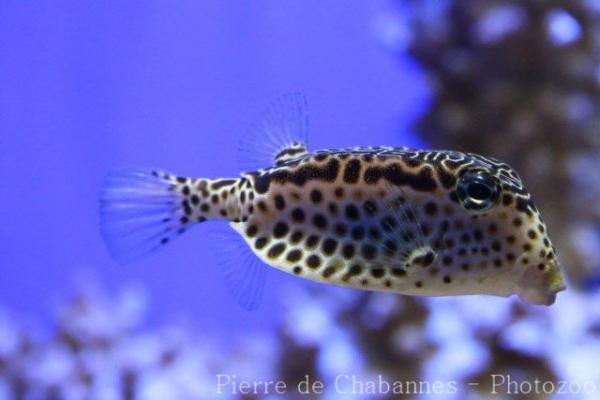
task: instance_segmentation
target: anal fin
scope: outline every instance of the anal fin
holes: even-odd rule
[[[238,304],[243,308],[249,311],[257,309],[261,304],[265,286],[267,270],[268,266],[261,261],[252,251],[242,237],[228,226],[224,226],[214,227],[210,233],[213,239],[213,249],[218,263],[218,267],[222,272],[227,286],[231,295]]]

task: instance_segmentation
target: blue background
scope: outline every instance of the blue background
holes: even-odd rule
[[[49,313],[73,290],[75,276],[89,276],[112,289],[134,281],[146,287],[151,301],[150,324],[187,315],[204,331],[243,332],[268,328],[281,304],[280,284],[286,280],[311,285],[276,271],[269,272],[269,282],[262,308],[250,314],[236,306],[226,289],[207,240],[208,224],[198,227],[160,253],[124,267],[111,260],[98,233],[97,196],[104,174],[112,168],[126,166],[154,166],[181,174],[211,177],[239,175],[235,160],[237,141],[255,117],[279,94],[299,90],[308,96],[311,112],[311,149],[355,145],[416,145],[408,126],[425,107],[428,97],[424,79],[416,66],[378,46],[373,27],[374,17],[389,6],[386,2],[342,1],[287,1],[265,0],[246,2],[194,1],[83,2],[79,1],[4,1],[0,4],[0,297],[0,303],[23,317],[50,322]]]

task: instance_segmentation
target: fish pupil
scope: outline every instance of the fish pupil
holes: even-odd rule
[[[482,183],[478,182],[474,182],[469,184],[467,191],[469,196],[476,200],[486,200],[492,197],[492,192],[488,186]]]

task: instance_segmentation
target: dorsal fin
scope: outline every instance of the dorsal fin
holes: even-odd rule
[[[301,156],[307,152],[308,116],[308,106],[305,96],[299,93],[290,93],[280,97],[271,104],[252,125],[248,133],[240,142],[238,158],[242,168],[246,170],[256,170],[272,166],[274,162],[278,164],[287,160]]]
[[[298,157],[307,154],[307,149],[305,143],[293,142],[288,146],[283,149],[275,155],[275,160],[277,166],[284,162]]]

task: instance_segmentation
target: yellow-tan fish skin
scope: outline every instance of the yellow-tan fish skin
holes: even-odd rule
[[[186,191],[186,219],[192,222],[218,218],[228,219],[254,252],[269,265],[303,278],[336,285],[371,290],[390,291],[410,295],[442,296],[472,294],[486,294],[500,296],[519,295],[523,300],[536,304],[553,304],[557,292],[565,288],[556,256],[540,214],[515,171],[504,163],[477,155],[450,151],[418,151],[401,148],[378,147],[320,151],[312,153],[299,151],[278,160],[275,167],[245,174],[234,180],[189,179],[178,183],[178,190]],[[485,187],[468,186],[469,182],[492,182],[493,204],[483,209],[473,209],[480,204],[469,197],[469,189],[479,196],[488,194]]]

